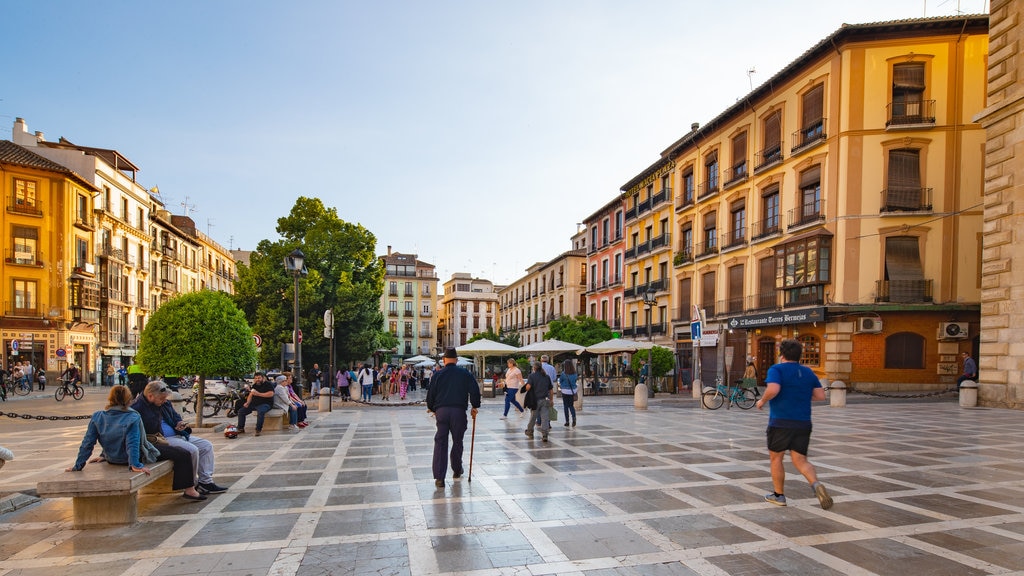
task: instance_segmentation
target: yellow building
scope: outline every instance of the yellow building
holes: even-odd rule
[[[0,144],[0,186],[5,202],[2,220],[4,259],[0,266],[0,284],[4,305],[0,328],[4,351],[4,368],[9,369],[13,362],[29,361],[37,369],[41,367],[51,372],[63,370],[68,359],[88,370],[95,362],[100,303],[99,281],[93,259],[94,233],[93,200],[98,189],[72,170],[4,139]]]
[[[985,132],[971,118],[984,107],[988,21],[986,16],[963,16],[844,26],[704,126],[697,126],[663,152],[660,159],[622,188],[627,200],[627,245],[637,253],[627,253],[626,315],[641,317],[642,292],[654,291],[654,325],[670,315],[683,383],[693,377],[693,352],[700,349],[700,377],[706,385],[719,376],[738,378],[748,357],[755,357],[761,377],[777,356],[776,347],[783,337],[797,337],[806,345],[803,362],[830,380],[843,380],[859,389],[920,390],[943,388],[956,380],[958,351],[976,352],[979,331],[981,202]],[[704,336],[697,347],[689,336],[694,307],[704,310]],[[672,286],[663,288],[665,254],[660,239],[671,240]],[[664,206],[666,194],[675,210],[667,227]]]

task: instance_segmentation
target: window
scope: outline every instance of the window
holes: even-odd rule
[[[807,366],[821,366],[821,352],[820,341],[817,336],[809,335],[802,335],[797,340],[802,344],[803,350],[801,357],[800,363]]]
[[[404,297],[412,297],[416,294],[413,289],[413,282],[405,282],[404,291]]]
[[[776,308],[777,304],[777,295],[775,283],[775,265],[774,258],[770,257],[766,257],[758,261],[758,283],[757,306],[760,309]]]
[[[660,191],[666,191],[670,190],[670,180],[668,175],[663,175],[661,178],[661,187]]]
[[[800,148],[825,137],[824,129],[823,108],[824,84],[818,84],[805,93],[801,100],[801,128],[796,148]]]
[[[598,230],[596,225],[591,228],[591,240],[590,247],[596,249],[598,245]]]
[[[681,232],[681,252],[682,250],[684,260],[692,259],[693,255],[693,233],[692,224],[687,223]]]
[[[688,169],[682,176],[682,205],[686,205],[693,204],[694,200],[694,177],[692,169]]]
[[[717,152],[713,152],[705,158],[705,168],[706,182],[705,189],[702,191],[703,195],[710,194],[717,191],[719,187],[719,169]]]
[[[715,304],[715,272],[712,271],[704,274],[702,277],[702,295],[701,302],[707,316],[711,317],[716,315]]]
[[[622,254],[615,254],[614,265],[614,278],[613,282],[617,283],[621,282],[622,278]]]
[[[33,181],[15,178],[14,181],[14,200],[12,208],[16,211],[21,211],[33,213],[37,213],[39,208],[37,197],[37,183]]]
[[[692,299],[692,278],[684,278],[679,281],[678,286],[679,310],[680,319],[690,318]]]
[[[15,279],[12,281],[13,295],[13,313],[21,315],[35,315],[37,312],[37,282],[32,280]]]
[[[389,295],[392,296],[397,296],[398,294],[398,286],[396,281],[390,281],[389,284]]]
[[[79,194],[77,197],[77,218],[79,222],[85,223],[89,223],[89,212],[88,199],[85,195]]]
[[[908,332],[901,332],[885,337],[884,368],[889,369],[923,369],[925,365],[925,338],[917,334]]]
[[[743,312],[744,286],[744,266],[741,264],[728,268],[728,313]]]
[[[404,304],[404,308],[405,316],[413,316],[414,311],[413,308],[413,302],[411,301],[405,301]]]
[[[391,300],[388,303],[388,310],[390,316],[397,316],[398,312],[397,301]]]
[[[430,315],[431,311],[430,304],[424,304],[422,305],[421,314],[424,315]]]
[[[768,115],[763,121],[763,136],[764,144],[760,154],[760,162],[758,162],[758,167],[769,165],[782,160],[781,141],[781,110],[776,110]]]
[[[823,303],[824,287],[830,280],[830,258],[831,236],[819,235],[793,241],[775,248],[776,267],[776,287],[785,292],[785,304],[814,303]]]
[[[607,259],[603,259],[601,263],[601,288],[607,287],[609,283],[609,262]],[[596,268],[592,273],[596,275]]]
[[[921,210],[931,203],[924,201],[921,183],[920,150],[916,149],[894,149],[889,151],[886,178],[886,189],[884,193],[882,211]]]
[[[593,264],[591,267],[591,289],[596,289],[600,286],[597,279],[597,264]]]
[[[397,321],[389,321],[389,332],[393,335],[397,336],[398,334],[398,326]]]
[[[603,246],[607,245],[610,241],[609,231],[610,227],[610,223],[609,219],[605,218],[602,222],[602,231],[601,238],[602,242],[601,245]]]
[[[79,268],[83,268],[90,263],[88,252],[88,242],[84,239],[76,236],[75,243],[75,253],[76,255],[75,266]]]
[[[38,229],[34,228],[19,226],[12,226],[12,239],[13,251],[12,260],[14,264],[34,265],[40,259],[37,252],[38,246]]]
[[[895,236],[885,238],[885,263],[884,280],[878,292],[879,300],[898,303],[918,303],[931,300],[931,296],[929,283],[925,280],[919,246],[919,238],[911,236]]]
[[[623,229],[623,215],[622,211],[617,211],[615,214],[615,239],[618,240],[622,238],[623,234],[622,227]]]
[[[743,132],[732,139],[732,164],[731,169],[730,182],[736,182],[745,179],[747,175],[747,133]]]
[[[779,185],[775,184],[765,189],[762,194],[762,211],[764,218],[762,222],[760,233],[762,235],[766,235],[775,233],[779,231],[779,213],[780,209],[779,190]]]
[[[715,250],[717,246],[716,221],[716,212],[713,211],[704,216],[704,242],[705,248],[704,253],[709,253]]]
[[[741,201],[733,205],[730,215],[730,245],[734,246],[745,242],[746,236],[746,216],[745,203]]]
[[[890,107],[890,118],[886,125],[915,124],[935,121],[931,113],[925,110],[924,92],[925,88],[925,63],[910,62],[893,65],[892,103]]]
[[[796,225],[803,224],[820,219],[821,215],[821,196],[820,175],[821,171],[820,165],[811,168],[801,173],[800,180],[800,188],[799,211],[797,221],[792,224]]]

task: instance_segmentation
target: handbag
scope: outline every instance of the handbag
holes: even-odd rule
[[[537,408],[537,403],[535,393],[531,386],[526,392],[523,399],[522,406],[529,409],[534,410]]]
[[[525,407],[524,403],[525,399],[526,392],[522,387],[517,390],[515,396],[515,400],[520,406]]]
[[[159,433],[153,434],[147,434],[146,437],[147,440],[154,445],[168,445],[169,443],[163,435]]]
[[[549,407],[549,420],[553,422],[557,421],[558,419],[558,410],[552,405],[550,406]]]

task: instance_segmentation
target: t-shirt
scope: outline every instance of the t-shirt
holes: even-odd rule
[[[275,388],[275,383],[268,380],[264,380],[258,384],[254,385],[253,390],[261,393],[274,392]],[[250,403],[250,407],[254,408],[257,406],[265,404],[268,405],[273,405],[274,401],[274,396],[264,397],[254,395]]]
[[[774,383],[781,385],[779,393],[769,401],[770,409],[769,426],[784,428],[811,428],[811,400],[814,388],[821,388],[820,381],[811,369],[796,362],[782,362],[769,367],[765,382],[769,384]]]

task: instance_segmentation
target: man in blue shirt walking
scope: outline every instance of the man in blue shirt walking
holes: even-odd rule
[[[770,455],[770,467],[773,486],[773,492],[764,496],[767,502],[781,506],[787,505],[784,493],[785,471],[783,460],[784,454],[788,450],[793,464],[811,485],[823,510],[831,508],[833,501],[822,483],[817,480],[815,468],[807,459],[807,455],[812,427],[811,416],[811,400],[825,400],[825,393],[816,375],[808,368],[799,363],[802,353],[802,345],[796,339],[786,339],[780,345],[781,362],[769,368],[766,378],[766,391],[756,404],[761,410],[767,401],[771,406],[767,431],[767,445]]]

